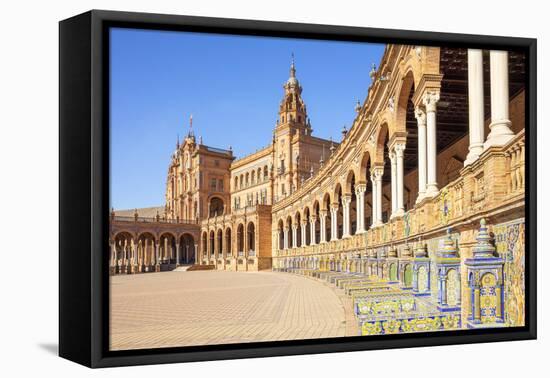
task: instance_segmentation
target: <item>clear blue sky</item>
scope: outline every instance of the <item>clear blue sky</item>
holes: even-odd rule
[[[340,141],[342,125],[351,125],[355,115],[354,107],[357,100],[364,101],[370,82],[369,73],[372,63],[379,63],[384,46],[377,44],[338,42],[156,31],[125,29],[111,29],[111,125],[111,206],[118,210],[163,205],[167,168],[178,134],[181,140],[188,130],[189,116],[193,113],[193,126],[196,136],[202,136],[204,144],[215,147],[226,148],[231,145],[236,156],[242,157],[270,143],[283,90],[282,86],[289,76],[291,53],[295,54],[297,77],[303,88],[303,95],[315,135]]]

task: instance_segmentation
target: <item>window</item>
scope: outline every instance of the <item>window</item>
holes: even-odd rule
[[[210,185],[210,189],[213,191],[215,191],[217,186],[217,181],[214,177],[212,180],[211,178]]]
[[[215,167],[219,167],[220,163],[219,160],[214,160],[214,163]]]
[[[223,184],[224,184],[222,179],[218,180],[218,191],[220,191],[220,192],[224,190],[224,188]]]

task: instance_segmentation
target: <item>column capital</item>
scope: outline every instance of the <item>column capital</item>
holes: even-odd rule
[[[308,221],[304,219],[304,220],[301,221],[301,226],[303,227],[307,226]]]
[[[422,100],[427,112],[435,112],[436,110],[437,103],[440,99],[440,95],[439,91],[435,91],[431,90],[433,91],[428,91],[423,95]]]
[[[425,110],[421,107],[420,106],[416,106],[415,109],[415,117],[417,120],[419,126],[425,126],[426,124],[426,114]]]
[[[342,203],[346,205],[349,205],[351,203],[352,199],[352,195],[350,194],[344,194],[342,197]]]
[[[366,191],[367,187],[367,184],[365,183],[360,183],[362,184],[357,184],[355,188],[355,194],[358,196]]]
[[[371,179],[374,178],[374,180],[381,180],[384,172],[384,167],[382,166],[375,166],[377,167],[373,167],[371,171]]]
[[[310,224],[313,223],[315,223],[317,220],[317,216],[315,215],[311,215],[310,218]]]
[[[406,144],[403,142],[396,142],[393,147],[397,158],[402,158],[405,150]]]
[[[328,210],[327,209],[323,209],[319,211],[320,217],[322,218],[326,218],[328,214]]]

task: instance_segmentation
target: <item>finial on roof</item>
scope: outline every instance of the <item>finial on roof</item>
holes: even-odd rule
[[[355,111],[358,113],[359,113],[361,109],[361,105],[359,100],[358,99],[355,107]]]

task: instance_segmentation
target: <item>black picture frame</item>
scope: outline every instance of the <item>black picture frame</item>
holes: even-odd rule
[[[60,22],[59,85],[60,168],[59,281],[59,356],[89,367],[103,367],[290,355],[488,342],[535,339],[536,335],[536,86],[537,66],[536,39],[351,27],[138,13],[93,10]],[[501,48],[523,50],[526,55],[526,142],[527,146],[526,185],[526,240],[525,283],[526,323],[523,327],[468,330],[361,337],[252,343],[122,351],[108,351],[108,321],[109,317],[108,288],[108,234],[109,208],[109,62],[108,58],[109,44],[108,32],[109,27],[126,27],[130,28],[315,39],[433,45],[479,48]]]

